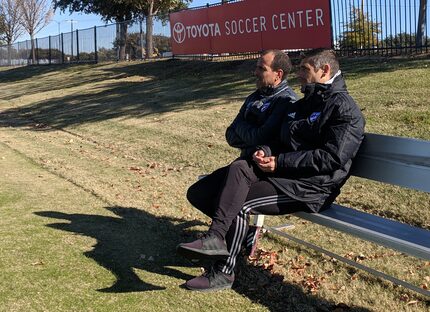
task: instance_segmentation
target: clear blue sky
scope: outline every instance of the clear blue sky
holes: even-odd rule
[[[64,32],[62,33],[70,32],[71,28],[71,20],[73,20],[73,29],[83,29],[106,24],[104,23],[98,15],[90,14],[85,14],[77,13],[69,14],[68,12],[62,13],[57,9],[54,16],[52,21],[35,36],[39,38],[46,37],[50,35],[56,35],[59,33]],[[212,4],[221,2],[221,0],[193,0],[189,7],[194,7],[206,5],[207,3]],[[29,39],[29,35],[24,35],[16,41],[20,41]]]

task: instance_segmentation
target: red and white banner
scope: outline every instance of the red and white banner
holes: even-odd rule
[[[267,49],[294,49],[317,48],[331,48],[330,0],[247,0],[242,2],[230,3],[208,8],[182,11],[170,14],[171,36],[173,55],[187,54],[255,52]]]

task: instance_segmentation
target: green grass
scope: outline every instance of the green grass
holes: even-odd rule
[[[265,235],[261,248],[277,254],[277,260],[270,270],[264,270],[265,255],[255,262],[239,264],[240,273],[233,290],[211,295],[188,292],[179,285],[201,271],[174,255],[175,245],[188,240],[207,228],[209,220],[186,203],[185,192],[199,174],[207,173],[233,160],[238,152],[225,144],[224,131],[237,112],[243,100],[254,88],[251,75],[255,61],[208,62],[175,60],[152,62],[1,69],[0,78],[0,205],[2,216],[0,223],[0,273],[0,311],[205,311],[217,309],[223,311],[342,311],[387,311],[427,311],[430,306],[428,299],[361,272],[307,249],[272,235]],[[430,79],[427,73],[430,59],[343,59],[342,66],[350,92],[360,105],[367,119],[367,131],[430,140]],[[359,257],[362,263],[420,285],[430,284],[430,264],[313,224],[290,217],[274,217],[267,220],[270,225],[293,220],[296,226],[292,233],[352,259]],[[344,187],[338,202],[366,211],[430,229],[430,195],[353,178]],[[290,81],[297,93],[299,88],[293,72]]]

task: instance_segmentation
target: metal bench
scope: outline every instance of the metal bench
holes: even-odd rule
[[[425,192],[430,193],[430,141],[373,134],[367,133],[358,154],[355,159],[351,171],[351,175]],[[391,248],[406,254],[426,260],[430,260],[430,231],[346,207],[335,204],[320,213],[313,213],[299,212],[294,215],[312,222],[347,233],[383,246]],[[430,291],[418,287],[411,284],[338,255],[279,230],[282,226],[263,226],[264,215],[257,215],[254,219],[255,226],[261,226],[270,232],[275,233],[344,262],[350,265],[415,291],[426,296],[430,296]]]

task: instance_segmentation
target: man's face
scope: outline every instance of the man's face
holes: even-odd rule
[[[257,79],[256,84],[257,88],[260,89],[277,86],[282,80],[280,76],[282,72],[272,70],[271,65],[273,61],[274,57],[274,53],[268,53],[267,55],[261,56],[257,62],[257,65],[255,71],[255,75]]]
[[[306,59],[301,62],[300,67],[297,74],[300,82],[302,86],[303,86],[310,83],[322,83],[324,78],[324,73],[323,69],[318,69],[318,70],[313,66],[312,66]]]

